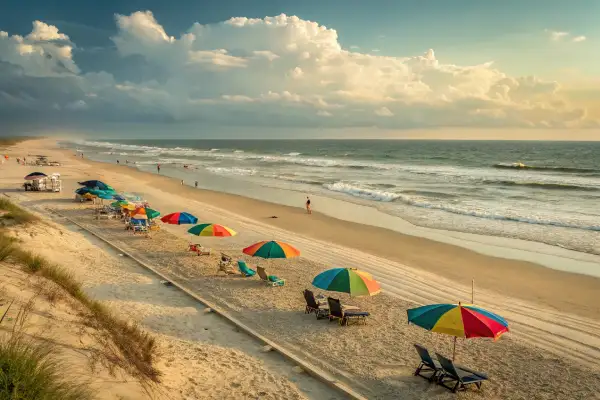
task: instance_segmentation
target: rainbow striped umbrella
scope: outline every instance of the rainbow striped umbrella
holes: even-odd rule
[[[147,207],[139,207],[132,211],[130,215],[133,217],[137,215],[143,215],[147,217],[147,219],[152,219],[157,217],[161,214],[158,211]]]
[[[243,253],[247,254],[251,256],[266,258],[290,258],[300,256],[300,251],[287,243],[275,241],[261,241],[243,249]]]
[[[235,236],[237,233],[233,230],[227,227],[217,224],[207,224],[200,224],[193,227],[188,230],[189,233],[195,235],[199,236],[218,237],[226,237]]]
[[[459,304],[436,304],[419,307],[407,310],[408,316],[408,322],[419,326],[430,331],[447,334],[455,337],[454,352],[455,353],[456,338],[490,337],[496,340],[504,333],[509,331],[508,324],[505,319],[493,313],[473,305],[465,305]]]
[[[353,268],[334,268],[321,273],[314,278],[312,284],[316,287],[324,290],[348,293],[352,296],[372,296],[380,293],[381,289],[379,284],[369,273]]]
[[[197,223],[197,218],[189,213],[183,212],[179,212],[175,213],[169,214],[161,218],[161,221],[165,223],[178,225],[185,224],[193,224]]]

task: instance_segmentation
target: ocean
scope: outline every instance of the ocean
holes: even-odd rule
[[[329,197],[370,206],[419,226],[505,237],[511,237],[551,244],[578,251],[600,254],[600,142],[412,141],[385,140],[114,140],[108,141],[74,140],[60,145],[82,152],[89,159],[113,163],[126,163],[145,171],[156,173],[156,164],[161,163],[161,174],[184,179],[188,185],[198,181],[201,188],[230,192],[260,198],[260,188],[273,188]]]

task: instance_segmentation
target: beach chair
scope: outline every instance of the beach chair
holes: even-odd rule
[[[442,368],[440,364],[437,360],[433,359],[426,348],[418,344],[414,344],[415,347],[421,359],[421,361],[416,370],[414,374],[416,376],[420,376],[433,382],[442,371]],[[424,372],[431,372],[433,373],[429,376],[421,374]]]
[[[285,280],[272,275],[268,275],[263,267],[257,266],[257,272],[261,280],[268,285],[273,287],[276,286],[284,286],[285,284]]]
[[[329,318],[330,322],[336,319],[339,320],[340,326],[349,325],[353,322],[360,323],[366,323],[366,319],[371,314],[368,312],[359,310],[355,308],[351,309],[344,309],[339,300],[328,297],[327,300],[329,307]]]
[[[465,367],[454,364],[452,360],[446,358],[436,352],[436,355],[442,368],[441,374],[438,379],[438,383],[453,392],[455,392],[466,389],[468,385],[475,384],[479,390],[480,389],[484,380],[488,380],[488,376],[484,373],[474,371]]]
[[[238,260],[238,267],[242,275],[246,277],[251,277],[255,275],[256,275],[256,271],[253,270],[247,266],[246,262],[242,260]]]
[[[327,318],[329,314],[329,310],[326,303],[326,299],[324,302],[319,302],[315,297],[313,292],[307,289],[304,289],[303,293],[306,303],[305,314],[315,313],[317,319]]]
[[[212,250],[209,248],[205,248],[202,246],[203,245],[190,243],[188,247],[188,251],[196,252],[198,256],[205,255],[211,255]]]
[[[237,275],[237,273],[233,268],[229,262],[225,262],[221,261],[219,263],[219,267],[217,271],[217,274],[221,273],[219,272],[223,272],[227,275]]]

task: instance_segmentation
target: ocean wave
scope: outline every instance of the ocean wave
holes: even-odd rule
[[[400,195],[396,193],[362,187],[348,183],[340,182],[336,182],[334,183],[329,183],[323,184],[323,187],[331,191],[343,193],[368,200],[386,202],[390,202],[400,197]]]
[[[297,152],[291,152],[284,155],[295,157],[296,156],[302,155],[301,154],[303,153]]]
[[[268,178],[272,178],[277,180],[298,183],[302,184],[315,185],[321,186],[324,182],[323,180],[313,179],[287,174],[265,174],[261,177]]]
[[[492,165],[494,168],[505,169],[528,170],[534,170],[554,172],[572,173],[579,174],[593,174],[600,173],[600,170],[588,168],[563,167],[559,166],[533,166],[522,164],[508,164],[500,163]]]
[[[571,184],[554,183],[544,182],[524,182],[505,180],[484,180],[484,183],[505,186],[513,186],[535,188],[539,189],[556,190],[569,190],[592,191],[600,191],[600,187],[594,187],[581,185]]]
[[[248,176],[256,174],[256,170],[252,169],[232,167],[206,167],[206,170],[217,174],[224,175],[229,175]]]

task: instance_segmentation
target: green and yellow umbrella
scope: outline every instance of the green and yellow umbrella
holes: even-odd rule
[[[235,236],[237,233],[233,230],[227,227],[217,224],[204,223],[206,224],[200,224],[193,227],[188,230],[188,233],[199,236],[214,237],[226,237]]]
[[[287,243],[275,241],[261,241],[243,249],[243,253],[252,256],[266,258],[290,258],[300,256],[300,251]]]
[[[379,284],[369,273],[353,268],[334,268],[321,273],[314,278],[312,284],[316,287],[324,290],[347,293],[353,296],[372,296],[380,293],[381,289]]]

